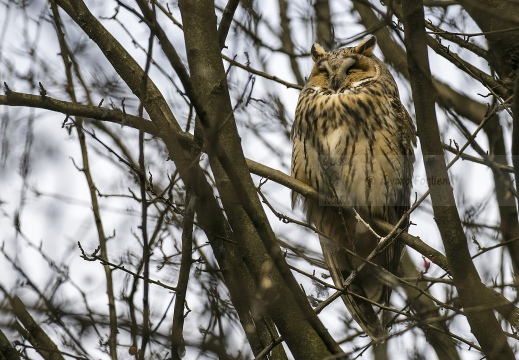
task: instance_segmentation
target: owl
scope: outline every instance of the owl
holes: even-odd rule
[[[368,225],[374,219],[380,219],[395,225],[409,207],[416,133],[412,120],[400,100],[396,82],[383,62],[373,54],[377,39],[372,35],[356,46],[326,52],[319,44],[312,45],[311,56],[315,63],[307,82],[300,94],[291,135],[293,146],[291,169],[292,176],[316,189],[320,195],[320,200],[302,199],[307,218],[317,229],[326,265],[335,285],[340,288],[348,277],[376,247],[378,240],[362,221],[357,220],[355,210]],[[369,336],[378,341],[386,334],[387,318],[374,303],[388,304],[394,282],[380,267],[393,273],[397,273],[404,245],[397,239],[378,253],[372,261],[376,266],[367,264],[355,277],[342,298],[353,318]],[[301,196],[292,193],[293,206]]]

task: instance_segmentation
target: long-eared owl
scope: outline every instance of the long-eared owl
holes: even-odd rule
[[[292,132],[293,147],[292,162],[292,176],[318,190],[321,200],[303,199],[308,221],[314,224],[318,232],[326,264],[336,286],[342,289],[344,281],[350,274],[376,247],[378,240],[363,223],[358,221],[353,208],[368,223],[374,219],[381,219],[395,225],[409,207],[416,135],[412,120],[400,100],[397,85],[384,63],[373,54],[377,39],[372,35],[356,46],[326,52],[320,45],[314,44],[311,51],[314,67],[299,97]],[[342,298],[353,317],[363,330],[375,340],[384,337],[387,317],[380,315],[380,309],[359,297],[363,297],[377,303],[388,304],[391,293],[392,278],[376,267],[382,267],[395,274],[398,270],[403,246],[398,238],[372,258],[375,266],[368,264],[357,274]],[[293,206],[299,196],[293,192]]]

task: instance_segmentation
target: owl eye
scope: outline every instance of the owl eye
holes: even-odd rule
[[[345,74],[348,75],[358,70],[357,65],[357,60],[354,58],[347,58],[343,63],[341,67],[341,71]]]
[[[329,73],[327,66],[324,64],[320,64],[318,67],[318,68],[320,72],[325,74],[327,77]]]
[[[358,71],[359,71],[359,69],[354,67],[351,67],[347,68],[345,72],[347,76],[348,75],[349,75]]]

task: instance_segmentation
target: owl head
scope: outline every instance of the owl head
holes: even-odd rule
[[[384,67],[381,61],[373,55],[373,51],[376,45],[376,37],[371,36],[354,47],[348,47],[327,52],[320,44],[313,44],[311,51],[311,56],[315,64],[308,80],[308,86],[319,87],[323,92],[338,93],[342,93],[349,90],[363,86],[378,79],[383,71]]]

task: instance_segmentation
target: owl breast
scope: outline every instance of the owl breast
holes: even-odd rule
[[[334,205],[346,207],[353,207],[360,211],[375,215],[383,214],[389,206],[398,205],[402,195],[404,172],[404,159],[400,156],[402,152],[398,147],[401,139],[398,135],[397,114],[387,92],[377,83],[370,86],[349,90],[336,94],[323,93],[318,87],[309,87],[301,93],[296,112],[293,134],[295,158],[302,156],[307,161],[299,162],[296,158],[295,164],[304,164],[304,168],[293,168],[293,175],[318,190],[323,199],[320,205]]]

